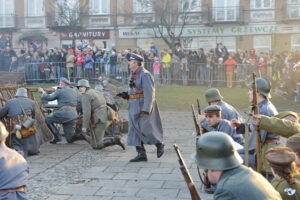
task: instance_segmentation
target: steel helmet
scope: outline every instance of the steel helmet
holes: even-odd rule
[[[211,88],[207,90],[206,89],[205,95],[207,103],[215,101],[222,100],[223,98],[220,93],[220,91],[216,88]]]
[[[77,86],[78,87],[83,87],[90,88],[90,86],[89,81],[85,79],[82,79],[78,81]]]
[[[256,78],[255,82],[256,84],[257,92],[258,92],[264,95],[265,97],[270,98],[271,98],[271,94],[270,93],[271,89],[271,85],[270,81],[266,78],[260,77],[262,78]],[[254,83],[252,83],[248,85],[248,88],[252,88],[253,84]]]
[[[226,170],[234,168],[242,164],[243,160],[242,159],[235,149],[233,139],[225,133],[221,132],[213,131],[204,134],[198,138],[196,145],[196,151],[194,154],[194,158],[198,166],[203,169],[216,170]]]
[[[27,89],[25,88],[18,88],[15,95],[17,97],[28,97],[27,93]]]

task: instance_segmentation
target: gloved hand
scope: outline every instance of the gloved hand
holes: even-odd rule
[[[116,96],[120,97],[127,100],[129,99],[129,96],[127,92],[120,92],[122,93],[118,93]]]

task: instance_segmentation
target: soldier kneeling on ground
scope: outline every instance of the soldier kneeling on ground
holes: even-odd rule
[[[112,122],[114,118],[115,113],[111,108],[106,105],[106,101],[102,93],[93,89],[91,89],[88,80],[82,79],[78,81],[77,87],[82,95],[82,102],[83,118],[82,131],[87,138],[94,149],[101,149],[107,147],[107,146],[118,145],[122,147],[125,151],[125,146],[122,142],[120,137],[117,136],[113,138],[107,138],[103,139],[104,137],[105,130]],[[88,137],[86,133],[89,126],[91,126],[91,135]]]

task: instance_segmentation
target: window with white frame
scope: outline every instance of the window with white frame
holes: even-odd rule
[[[265,9],[274,8],[275,4],[275,0],[251,0],[251,7],[255,9]]]
[[[237,19],[239,12],[239,0],[213,0],[213,4],[212,13],[215,21],[234,21]]]
[[[290,19],[296,19],[300,18],[300,0],[289,0],[287,7],[287,14]]]
[[[44,16],[45,12],[44,7],[44,0],[25,0],[26,16],[31,17]]]
[[[291,35],[291,50],[294,51],[300,51],[300,34],[293,34],[295,35]]]
[[[14,26],[14,1],[0,0],[0,27],[7,27]]]
[[[261,52],[269,52],[271,50],[272,44],[271,46],[272,36],[270,35],[260,35],[258,36],[254,36],[253,39],[253,44],[254,50],[255,48],[258,53]]]
[[[153,1],[154,0],[134,0],[134,12],[137,13],[152,13],[153,11],[153,6],[154,8]]]
[[[91,15],[98,15],[105,14],[109,14],[109,2],[111,1],[107,0],[90,0],[89,3],[89,11]]]
[[[179,9],[181,11],[190,12],[194,12],[201,11],[201,0],[180,0]]]

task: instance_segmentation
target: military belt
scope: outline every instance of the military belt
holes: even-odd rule
[[[138,94],[129,95],[129,99],[135,99],[140,98],[144,98],[144,94],[142,93]]]
[[[281,140],[278,138],[266,138],[265,143],[279,142]]]
[[[92,113],[94,113],[100,109],[106,106],[106,104],[102,104],[104,105],[101,105],[97,107],[94,109],[93,109]]]
[[[6,192],[4,193],[10,192],[25,191],[26,187],[24,184],[23,186],[21,186],[14,188],[4,189],[0,189],[0,192]]]
[[[58,109],[63,109],[68,108],[69,109],[76,110],[76,107],[74,106],[63,106]]]

